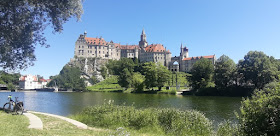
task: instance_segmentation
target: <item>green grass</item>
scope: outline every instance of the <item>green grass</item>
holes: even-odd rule
[[[123,106],[113,105],[112,103],[108,103],[100,106],[89,107],[85,109],[80,113],[72,116],[71,117],[84,123],[90,126],[97,127],[105,128],[116,129],[120,127],[127,129],[129,131],[141,133],[146,133],[146,135],[205,135],[205,136],[214,134],[214,130],[212,125],[212,121],[206,118],[204,115],[197,111],[181,111],[174,109],[159,109],[153,108],[141,109],[137,109],[132,106]]]
[[[113,76],[109,77],[103,81],[98,83],[92,86],[88,87],[87,86],[87,90],[91,91],[106,92],[118,92],[123,90],[123,88],[117,83],[118,81],[117,76]]]
[[[63,120],[52,117],[36,114],[42,121],[44,126],[43,130],[31,129],[28,128],[29,124],[29,121],[27,117],[23,115],[17,115],[7,114],[1,111],[0,112],[0,135],[3,136],[15,136],[13,135],[22,136],[55,136],[53,135],[62,136],[78,136],[76,135],[83,136],[90,136],[88,135],[99,136],[110,135],[110,133],[114,133],[116,131],[111,131],[103,129],[92,129],[94,130],[89,129],[85,130],[86,129],[80,129],[75,126],[74,125]]]

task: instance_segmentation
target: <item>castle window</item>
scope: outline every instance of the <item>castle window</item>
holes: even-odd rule
[[[99,52],[100,54],[100,51]]]
[[[80,49],[80,46],[79,47]]]

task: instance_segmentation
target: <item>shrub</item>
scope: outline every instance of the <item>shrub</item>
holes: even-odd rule
[[[275,88],[273,89],[268,89],[259,91],[255,91],[251,99],[248,98],[243,100],[241,104],[241,109],[240,107],[241,113],[236,117],[239,119],[240,125],[240,131],[246,135],[280,135],[280,90],[279,88]]]
[[[122,106],[114,105],[111,103],[107,103],[100,106],[89,107],[85,109],[80,113],[73,116],[73,118],[91,126],[102,127],[116,129],[120,127],[124,127],[129,129],[138,130],[144,132],[148,132],[171,135],[212,135],[213,133],[212,122],[205,117],[204,115],[197,111],[181,111],[174,109],[159,109],[155,108],[137,109],[132,106]]]
[[[225,121],[221,123],[218,125],[218,128],[216,134],[218,136],[230,136],[239,135],[238,129],[238,125],[236,124],[231,124],[233,123],[229,121]]]

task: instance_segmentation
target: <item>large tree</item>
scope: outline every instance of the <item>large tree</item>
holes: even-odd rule
[[[234,73],[236,70],[236,65],[233,60],[228,57],[229,56],[223,55],[216,61],[215,66],[215,84],[218,90],[224,90],[235,83],[234,77]]]
[[[47,86],[51,86],[69,89],[78,90],[84,90],[85,88],[85,84],[83,79],[81,77],[80,79],[81,73],[81,72],[79,68],[75,67],[71,67],[67,65],[66,66],[65,65],[61,71],[60,71],[59,75],[55,76],[52,80]]]
[[[164,66],[158,63],[159,64],[157,64],[153,62],[148,62],[143,65],[143,70],[142,68],[143,73],[145,76],[145,80],[144,82],[147,88],[158,87],[159,91],[161,90],[161,89],[164,85],[166,83],[170,80],[171,72]]]
[[[79,20],[83,11],[82,4],[83,0],[1,0],[0,3],[0,66],[4,68],[13,69],[22,69],[34,64],[33,63],[36,59],[34,52],[36,45],[40,45],[46,47],[50,46],[46,43],[46,39],[43,32],[46,27],[51,24],[54,30],[53,32],[60,32],[64,29],[62,25],[70,18],[75,17]]]
[[[198,60],[193,66],[190,72],[191,72],[192,76],[190,78],[191,85],[194,90],[207,87],[212,81],[212,79],[214,71],[214,66],[210,60],[205,58],[201,58],[203,59]]]
[[[277,78],[278,74],[278,64],[274,64],[274,58],[268,56],[262,52],[254,51],[250,51],[244,57],[244,59],[240,60],[238,64],[238,72],[243,76],[244,82],[248,87],[248,85],[254,88],[261,89],[265,86],[264,85],[275,80]]]

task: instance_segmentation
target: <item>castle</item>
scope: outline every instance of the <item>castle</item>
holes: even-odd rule
[[[185,72],[189,72],[195,62],[201,58],[205,58],[210,59],[214,65],[216,59],[214,55],[194,57],[188,57],[188,48],[181,46],[180,56],[176,57],[172,57],[172,55],[170,51],[165,48],[162,44],[151,44],[149,45],[147,41],[146,36],[144,29],[143,28],[139,43],[138,45],[123,45],[116,43],[112,41],[108,42],[101,37],[99,38],[95,38],[87,37],[87,31],[83,35],[81,34],[75,44],[75,48],[74,55],[76,57],[90,58],[94,58],[111,59],[118,60],[123,57],[128,58],[134,58],[134,57],[138,58],[140,62],[148,62],[152,61],[153,62],[160,63],[169,68],[169,70],[176,72],[179,71]]]

